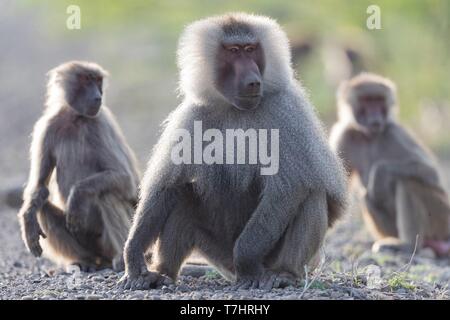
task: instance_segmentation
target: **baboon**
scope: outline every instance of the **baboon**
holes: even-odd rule
[[[103,103],[103,80],[108,73],[97,64],[86,62],[71,61],[55,68],[49,72],[46,106],[45,111],[34,127],[31,148],[31,167],[28,181],[23,196],[24,200],[19,216],[23,239],[30,252],[38,258],[43,253],[56,262],[66,265],[76,264],[84,271],[90,271],[104,267],[112,267],[117,270],[124,269],[122,252],[137,200],[138,173],[134,154],[128,146],[114,117],[110,111]]]
[[[263,288],[282,287],[302,277],[308,264],[313,266],[327,229],[341,214],[346,204],[345,176],[342,165],[329,147],[321,125],[299,83],[294,79],[287,37],[278,24],[270,18],[240,13],[233,13],[197,21],[187,27],[179,42],[178,61],[180,72],[180,90],[184,97],[183,102],[172,112],[164,123],[164,129],[150,159],[140,190],[139,204],[124,251],[126,271],[118,286],[127,289],[147,289],[175,280],[186,257],[194,250],[200,253],[228,279],[236,281],[234,286],[238,288]],[[262,174],[260,163],[233,164],[216,162],[212,163],[176,164],[172,161],[174,148],[180,139],[179,129],[192,133],[196,121],[201,121],[203,127],[220,133],[235,128],[247,133],[254,128],[279,129],[279,171],[275,174]],[[144,252],[156,243],[150,271],[145,263]],[[200,151],[211,146],[203,142]],[[236,146],[232,151],[242,151]]]
[[[398,108],[395,84],[388,79],[374,74],[363,73],[342,84],[338,91],[338,121],[333,127],[330,140],[332,147],[342,156],[348,174],[358,176],[363,188],[363,199],[366,207],[363,216],[371,232],[377,240],[373,247],[374,252],[386,249],[408,252],[426,246],[431,247],[437,255],[448,255],[450,250],[449,233],[450,206],[447,194],[444,189],[432,154],[397,121],[396,114]]]

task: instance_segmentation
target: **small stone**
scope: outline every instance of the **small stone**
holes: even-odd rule
[[[77,289],[86,291],[91,290],[92,290],[92,287],[86,284],[82,284],[78,286]]]
[[[104,268],[106,269],[103,269],[99,271],[98,272],[98,273],[103,274],[109,274],[114,272],[113,270],[109,268]]]
[[[95,294],[91,294],[86,296],[86,300],[99,300],[103,298],[103,296],[101,295]]]
[[[79,266],[77,265],[70,265],[66,267],[66,272],[70,274],[72,274],[77,273],[77,274],[81,272],[81,270]]]
[[[190,288],[186,285],[182,284],[176,287],[176,291],[183,292],[189,292],[190,290]]]
[[[436,258],[436,255],[434,251],[430,248],[424,248],[419,251],[418,256],[423,258],[434,259]]]
[[[198,300],[202,299],[202,295],[200,293],[196,292],[194,293],[193,293],[191,297],[192,297],[193,300]]]
[[[331,292],[330,297],[330,298],[335,299],[341,298],[343,295],[341,292]]]
[[[284,289],[284,290],[289,291],[295,290],[295,287],[291,285],[290,285],[285,288]]]
[[[145,296],[144,292],[137,292],[133,294],[130,297],[130,299],[141,300],[145,298]]]
[[[33,297],[28,295],[24,296],[20,299],[23,300],[33,300]]]
[[[22,268],[23,267],[22,263],[21,263],[17,261],[16,260],[13,264],[14,267],[18,268]]]
[[[91,278],[92,281],[99,282],[103,282],[105,280],[104,277],[100,276],[95,276]]]
[[[174,291],[171,289],[171,288],[167,286],[163,286],[161,289],[162,292],[165,293],[170,293]]]

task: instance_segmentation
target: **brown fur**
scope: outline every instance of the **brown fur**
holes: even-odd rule
[[[450,207],[448,197],[444,189],[433,157],[429,151],[397,122],[394,112],[397,108],[395,87],[391,80],[372,74],[361,74],[342,85],[338,94],[338,110],[339,120],[333,127],[330,139],[332,147],[342,156],[349,174],[358,177],[363,188],[364,202],[366,206],[363,215],[364,219],[375,239],[379,240],[374,246],[374,250],[379,250],[384,247],[413,250],[417,238],[419,248],[429,239],[447,241],[450,235],[449,228]],[[355,121],[354,110],[359,107],[355,95],[380,94],[385,95],[388,110],[383,131],[377,134],[371,134]]]
[[[87,106],[92,105],[92,94],[103,91],[103,83],[99,81],[106,75],[105,71],[96,64],[83,62],[69,62],[56,68],[49,73],[48,94],[46,110],[34,127],[31,149],[31,168],[28,182],[24,194],[24,202],[19,215],[24,241],[31,252],[36,256],[40,256],[42,252],[56,262],[64,264],[77,264],[86,270],[107,266],[112,266],[118,269],[123,269],[122,249],[130,226],[136,200],[138,177],[135,158],[127,144],[112,114],[105,105],[101,105],[96,116],[85,116],[82,112],[88,112]],[[88,91],[82,97],[81,92],[80,76],[85,76],[98,82],[96,86],[91,82],[87,82]]]

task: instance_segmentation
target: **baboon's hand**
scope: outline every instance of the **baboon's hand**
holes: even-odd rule
[[[71,233],[75,235],[81,233],[87,229],[87,217],[89,209],[88,198],[82,191],[76,188],[72,188],[67,201],[66,220],[66,224],[67,228]]]
[[[174,282],[169,278],[156,272],[147,271],[143,271],[139,274],[133,276],[126,273],[124,275],[118,282],[118,288],[126,290],[146,290],[152,288],[157,288],[166,285],[172,284]]]
[[[22,215],[22,230],[23,238],[28,250],[36,257],[40,257],[42,253],[42,249],[40,245],[39,240],[40,236],[46,239],[46,236],[42,230],[37,220],[36,215],[28,214],[24,214],[26,215]]]

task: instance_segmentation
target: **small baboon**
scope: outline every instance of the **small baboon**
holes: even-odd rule
[[[153,151],[141,188],[138,208],[124,251],[126,272],[119,284],[122,288],[141,289],[149,288],[175,280],[186,257],[194,250],[200,253],[228,279],[235,280],[237,288],[263,288],[282,287],[304,276],[306,265],[314,265],[328,227],[341,215],[346,203],[345,174],[341,163],[328,146],[325,134],[303,90],[294,77],[287,37],[275,21],[266,17],[238,13],[204,19],[189,25],[180,39],[178,53],[180,76],[180,89],[185,99],[166,120],[163,133]],[[174,164],[172,156],[180,137],[180,130],[192,134],[199,120],[206,132],[224,133],[229,129],[238,129],[249,134],[253,128],[268,130],[279,130],[279,171],[273,174],[262,174],[263,165],[250,163],[234,164],[219,162],[208,164],[202,162]],[[143,254],[156,243],[151,265],[156,271],[148,271]],[[204,142],[199,149],[204,151],[211,146]]]
[[[356,174],[364,188],[363,196],[365,205],[364,218],[376,241],[373,247],[374,252],[385,249],[409,251],[426,246],[431,247],[437,255],[448,255],[450,250],[449,229],[450,205],[435,164],[434,158],[429,151],[418,142],[396,119],[397,106],[396,87],[391,80],[373,74],[363,73],[342,84],[338,91],[338,121],[333,127],[330,139],[332,146],[342,157],[349,174]]]
[[[103,103],[103,90],[106,73],[99,65],[87,62],[72,61],[61,65],[50,71],[47,89],[47,98],[45,111],[34,127],[31,148],[31,166],[29,178],[24,192],[23,203],[19,216],[23,239],[30,252],[38,258],[43,253],[56,262],[66,265],[75,264],[85,271],[89,271],[104,267],[112,267],[117,270],[123,269],[123,246],[130,227],[137,198],[138,173],[134,154],[128,146],[115,119],[110,111]]]

